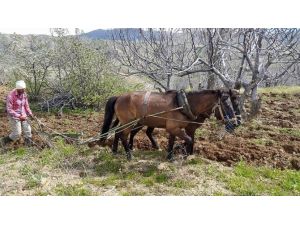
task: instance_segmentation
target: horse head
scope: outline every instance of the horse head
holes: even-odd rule
[[[241,119],[239,101],[239,97],[238,93],[234,90],[229,89],[231,90],[218,90],[218,102],[214,107],[214,111],[215,115],[218,120],[222,120],[225,124],[225,128],[227,132],[231,133],[234,132],[235,128],[239,126],[241,123]]]

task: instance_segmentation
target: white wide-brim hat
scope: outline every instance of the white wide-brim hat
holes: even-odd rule
[[[18,81],[16,83],[16,89],[26,89],[26,83],[22,80]]]

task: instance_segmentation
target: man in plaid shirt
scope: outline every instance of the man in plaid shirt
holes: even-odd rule
[[[11,126],[11,132],[9,136],[5,137],[0,141],[3,146],[10,142],[18,140],[21,136],[23,128],[23,131],[25,139],[25,144],[28,146],[32,144],[32,138],[31,127],[27,120],[29,116],[30,117],[34,117],[32,113],[29,106],[27,94],[25,92],[26,86],[25,82],[21,80],[16,82],[16,88],[11,91],[7,97],[6,106],[6,110],[8,114],[8,118]]]

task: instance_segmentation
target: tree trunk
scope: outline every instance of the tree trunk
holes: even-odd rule
[[[207,89],[214,89],[215,87],[216,78],[214,73],[210,72],[209,72],[207,84]]]
[[[252,87],[251,98],[251,102],[250,117],[252,118],[256,116],[259,112],[261,107],[261,100],[258,95],[257,92],[257,84],[253,89]]]

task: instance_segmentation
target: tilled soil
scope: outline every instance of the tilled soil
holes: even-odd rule
[[[203,157],[211,160],[220,162],[224,165],[229,166],[233,165],[237,162],[242,160],[255,165],[261,165],[284,169],[287,168],[300,170],[300,93],[294,94],[284,94],[269,93],[261,95],[262,101],[262,107],[259,114],[256,118],[246,122],[236,130],[234,134],[225,134],[221,141],[218,137],[223,130],[210,121],[207,121],[196,133],[194,149],[195,154],[199,154]],[[51,114],[37,112],[36,114],[41,121],[49,127],[61,133],[81,133],[83,139],[97,135],[101,127],[103,118],[103,114],[94,112],[79,114],[63,114],[62,117]],[[0,133],[1,138],[9,133],[9,126],[6,115],[3,110],[4,102],[8,89],[0,86],[0,124],[1,128]],[[152,148],[150,143],[143,130],[137,134],[134,144],[135,151],[145,151]],[[155,129],[154,134],[161,149],[165,151],[167,147],[168,137],[167,133],[162,129]],[[39,147],[45,147],[45,143],[41,138],[37,129],[33,131],[33,139]],[[177,140],[176,151],[178,157],[183,147],[182,141]],[[8,146],[8,148],[16,148],[22,145],[22,140]],[[33,126],[37,127],[33,120]]]

